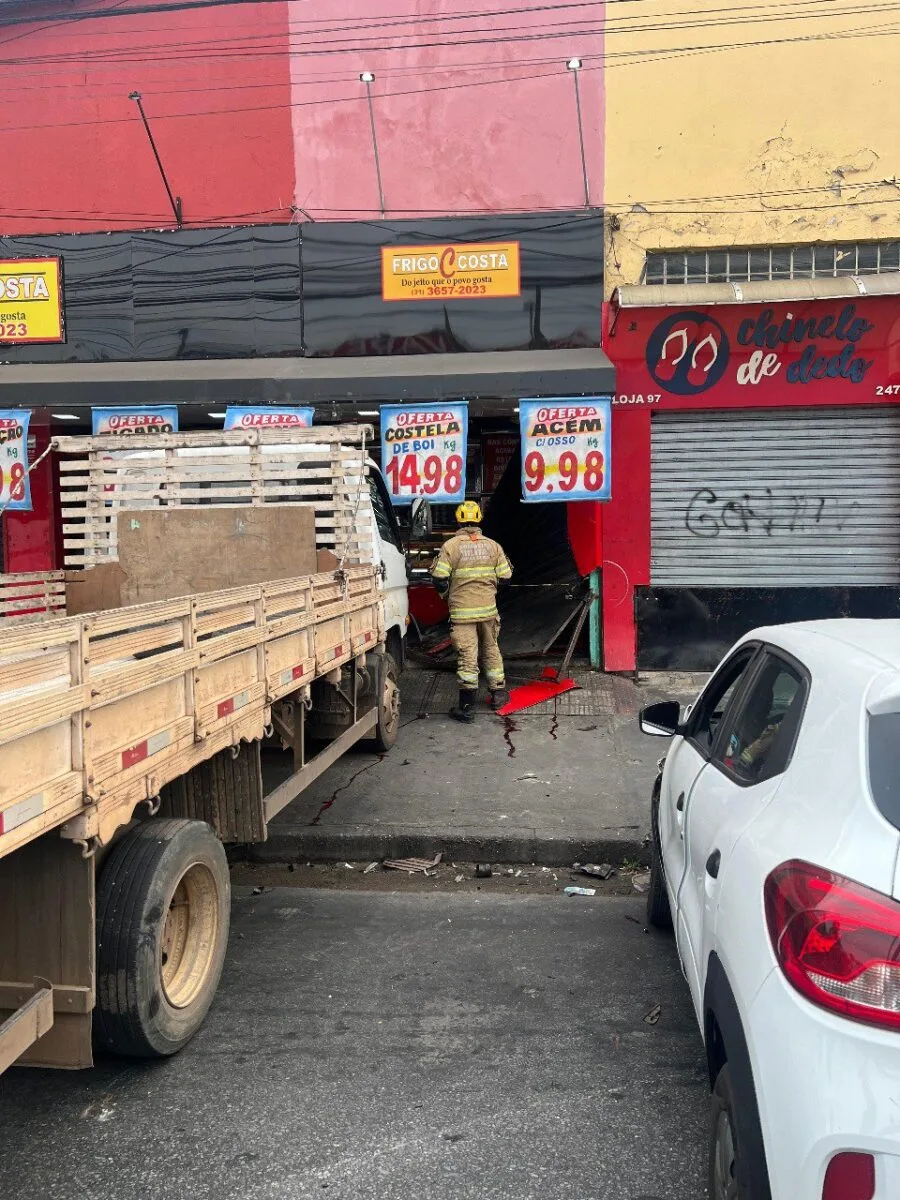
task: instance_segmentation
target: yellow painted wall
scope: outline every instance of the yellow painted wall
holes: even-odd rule
[[[607,213],[618,218],[620,229],[607,235],[606,295],[620,283],[638,283],[647,250],[892,239],[900,235],[900,22],[884,0],[885,12],[865,0],[723,6],[720,0],[647,0],[643,2],[607,3],[605,54],[606,127],[604,201]],[[775,39],[782,43],[725,49],[719,47]],[[702,27],[662,30],[663,23],[700,23]],[[800,11],[805,19],[773,19]],[[876,26],[893,31],[879,38]],[[851,30],[860,36],[838,37]]]

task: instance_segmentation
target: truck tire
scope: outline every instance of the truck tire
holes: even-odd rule
[[[223,968],[230,921],[230,882],[225,849],[205,822],[181,819],[156,819],[143,822],[120,839],[104,863],[97,887],[97,1004],[94,1017],[94,1035],[99,1045],[117,1054],[134,1057],[164,1057],[180,1051],[200,1027],[213,1000]]]
[[[386,652],[373,655],[376,665],[376,704],[378,715],[378,721],[370,745],[379,753],[387,753],[396,742],[400,723],[400,704],[399,675],[395,659],[391,653]]]

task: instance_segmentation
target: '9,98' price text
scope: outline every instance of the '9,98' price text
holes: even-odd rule
[[[562,493],[583,489],[588,492],[598,492],[603,489],[605,481],[605,461],[603,453],[597,449],[589,450],[582,462],[574,450],[562,450],[548,459],[541,450],[534,449],[527,454],[524,463],[524,488],[533,494],[543,491],[552,492],[557,484]]]

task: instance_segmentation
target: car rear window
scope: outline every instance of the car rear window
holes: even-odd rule
[[[872,715],[869,719],[869,744],[868,748],[870,785],[873,797],[882,815],[900,830],[900,712]]]

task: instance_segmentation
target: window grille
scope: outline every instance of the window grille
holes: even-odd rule
[[[879,242],[839,243],[819,245],[737,248],[655,252],[647,254],[641,282],[645,284],[737,282],[878,274],[900,270],[900,240]]]

